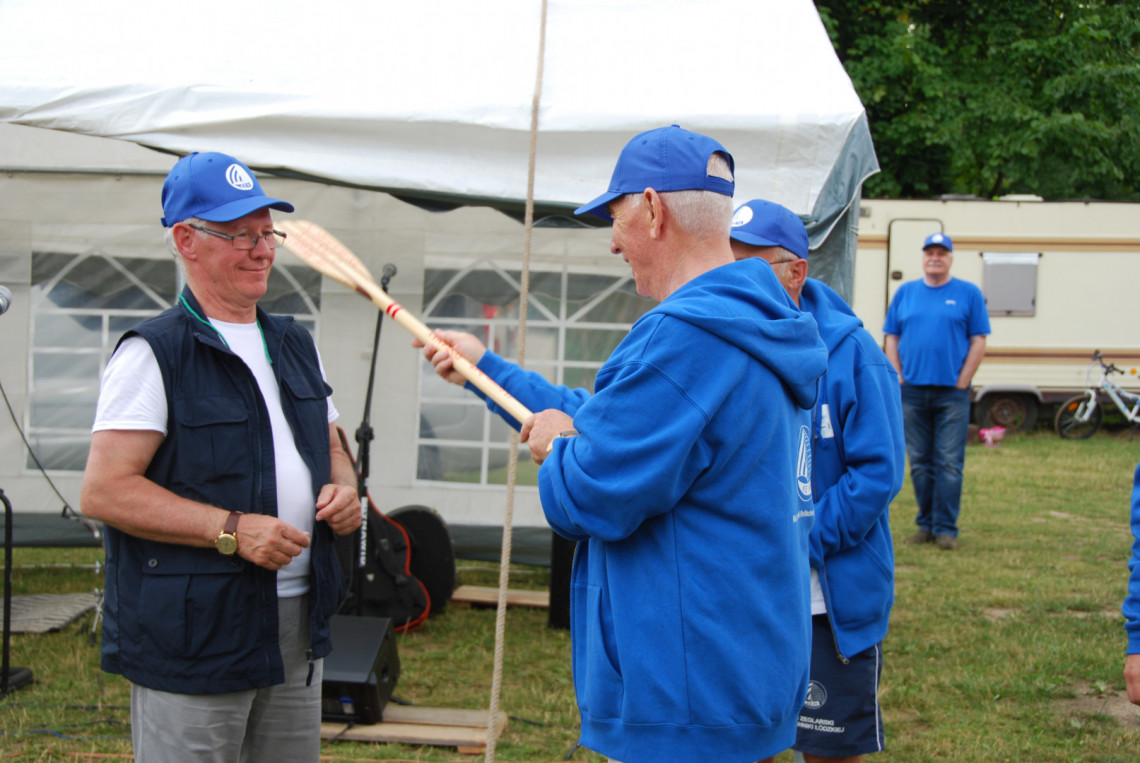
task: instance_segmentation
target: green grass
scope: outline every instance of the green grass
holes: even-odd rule
[[[909,480],[892,508],[892,527],[896,538],[897,598],[885,651],[882,693],[888,751],[873,758],[880,761],[1133,761],[1140,749],[1140,716],[1121,698],[1124,637],[1120,605],[1125,594],[1131,541],[1128,516],[1132,473],[1140,456],[1140,439],[1129,443],[1128,432],[1103,432],[1087,442],[1065,442],[1043,429],[1030,434],[1009,435],[999,448],[969,447],[958,552],[902,543],[913,530],[914,503]],[[37,682],[0,701],[0,751],[19,760],[57,760],[83,753],[130,754],[127,682],[98,670],[98,648],[90,641],[91,621],[85,618],[55,634],[12,636],[12,664],[33,668]],[[512,717],[496,750],[499,761],[554,761],[563,759],[577,740],[577,719],[570,676],[568,634],[546,628],[546,612],[511,608],[507,617],[502,709]],[[417,705],[480,709],[489,703],[494,649],[495,611],[451,606],[416,633],[397,636],[402,671],[395,695]],[[28,566],[55,564],[91,564],[100,558],[95,550],[16,549],[14,594],[90,591],[103,583],[90,569]],[[325,746],[322,754],[338,760],[474,761],[452,749],[337,742]],[[497,568],[460,561],[459,582],[497,586]],[[512,588],[543,588],[549,583],[546,569],[519,567],[512,573]],[[579,748],[568,760],[601,762],[604,758]]]

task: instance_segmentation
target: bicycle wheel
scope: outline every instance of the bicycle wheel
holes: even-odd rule
[[[1062,439],[1087,439],[1097,432],[1103,419],[1103,408],[1099,405],[1095,405],[1090,412],[1090,401],[1087,395],[1079,395],[1068,400],[1060,406],[1055,418],[1055,430]]]

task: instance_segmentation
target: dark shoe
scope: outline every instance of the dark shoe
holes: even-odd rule
[[[905,539],[907,543],[916,544],[921,544],[934,542],[935,537],[929,530],[921,529]]]
[[[937,545],[942,550],[956,550],[959,545],[955,536],[945,535],[939,535],[937,538]]]

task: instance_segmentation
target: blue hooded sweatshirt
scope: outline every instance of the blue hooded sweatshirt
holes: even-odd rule
[[[807,544],[812,521],[810,426],[818,379],[826,369],[826,352],[812,318],[794,305],[766,262],[753,259],[723,265],[688,282],[638,320],[598,373],[595,393],[559,388],[488,353],[479,366],[531,410],[558,408],[572,415],[580,436],[558,439],[539,473],[540,498],[548,521],[559,534],[579,542],[572,575],[571,606],[573,673],[582,726],[581,745],[628,763],[711,760],[743,763],[774,755],[794,744],[797,718],[806,693],[810,655],[810,594]]]
[[[1134,541],[1128,567],[1130,572],[1127,595],[1122,606],[1122,611],[1126,621],[1124,625],[1127,637],[1127,654],[1140,654],[1140,464],[1134,474],[1133,490],[1131,496],[1131,525]]]
[[[808,278],[801,294],[801,307],[814,317],[828,351],[828,369],[817,401],[813,437],[813,490],[816,514],[810,537],[811,567],[818,572],[839,656],[843,660],[867,649],[885,638],[894,592],[894,557],[889,525],[889,505],[902,486],[905,464],[905,446],[898,376],[881,349],[841,297],[822,282]]]

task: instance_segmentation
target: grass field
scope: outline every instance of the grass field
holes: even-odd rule
[[[1008,436],[999,448],[969,447],[959,550],[951,552],[901,542],[913,529],[914,503],[908,480],[891,511],[897,561],[896,603],[886,641],[882,694],[888,749],[877,761],[1119,761],[1140,759],[1140,713],[1123,698],[1122,668],[1125,642],[1120,607],[1126,589],[1131,538],[1128,517],[1132,473],[1140,457],[1140,439],[1131,443],[1127,434],[1103,432],[1087,442],[1066,442],[1042,429],[1029,435]],[[12,664],[33,669],[36,682],[0,701],[0,759],[38,761],[130,757],[128,687],[120,677],[100,673],[90,617],[86,617],[57,633],[12,636]],[[546,611],[513,609],[508,613],[502,709],[512,717],[496,749],[498,761],[603,761],[602,757],[575,747],[577,719],[570,676],[568,634],[546,628]],[[495,612],[451,606],[417,632],[397,637],[402,670],[395,696],[416,705],[476,709],[488,706],[492,676]],[[16,549],[13,594],[83,592],[102,586],[101,576],[86,568],[45,565],[92,564],[102,556],[96,550]],[[322,750],[329,760],[449,761],[482,759],[447,749],[337,741]],[[459,582],[496,586],[497,569],[460,562]],[[512,588],[544,588],[549,582],[545,568],[517,568],[512,575]]]

